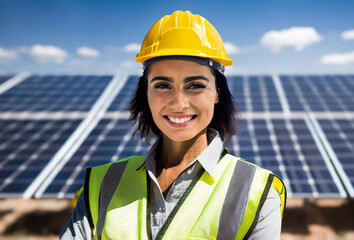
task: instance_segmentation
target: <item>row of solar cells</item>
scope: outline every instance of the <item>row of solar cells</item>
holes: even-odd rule
[[[131,135],[134,129],[127,119],[126,110],[137,83],[138,77],[134,76],[114,80],[113,76],[29,76],[0,95],[0,197],[60,197],[71,198],[83,184],[86,167],[100,165],[133,155],[143,155],[148,151],[149,145],[140,141],[138,135],[132,140]],[[284,180],[290,196],[301,197],[344,197],[348,194],[354,198],[354,76],[348,75],[331,76],[265,76],[236,76],[228,77],[229,88],[237,102],[241,112],[254,114],[244,115],[237,135],[226,145],[230,153],[273,171]],[[103,101],[109,101],[104,115],[94,114],[93,106],[101,97]],[[125,83],[117,93],[112,93],[107,86],[113,81]],[[11,76],[0,76],[0,88],[12,80]],[[96,123],[90,128],[86,127],[89,113],[95,117]],[[87,114],[70,117],[70,112],[82,112]],[[54,112],[62,112],[56,119],[52,119]],[[287,106],[291,112],[291,116],[284,114]],[[315,113],[325,113],[324,117]]]
[[[89,111],[93,104],[112,78],[111,76],[31,76],[13,88],[0,95],[0,112],[17,112],[26,111],[30,112],[47,111]],[[311,76],[307,77],[285,76],[280,76],[280,80],[285,93],[287,101],[291,111],[354,111],[354,76]],[[272,111],[283,111],[279,95],[273,80],[270,76],[253,76],[247,77],[236,76],[228,78],[230,90],[237,102],[241,111],[255,112]],[[132,77],[127,83],[124,88],[118,95],[112,107],[107,111],[124,111],[127,107],[132,93],[137,83],[137,77]],[[0,83],[6,81],[8,77],[0,77]]]

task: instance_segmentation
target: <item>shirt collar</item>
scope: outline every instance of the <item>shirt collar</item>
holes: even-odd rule
[[[210,128],[209,127],[207,135],[208,139],[208,147],[205,149],[203,151],[196,159],[208,173],[211,177],[215,168],[224,149],[223,147],[223,143],[217,130]]]
[[[189,165],[191,165],[196,161],[198,161],[211,177],[220,157],[224,150],[222,141],[218,131],[212,128],[208,128],[207,136],[208,140],[208,147]],[[148,152],[145,158],[143,163],[139,166],[138,170],[145,165],[145,168],[150,171],[156,176],[156,165],[155,156],[156,150],[159,144],[160,136],[151,147]]]

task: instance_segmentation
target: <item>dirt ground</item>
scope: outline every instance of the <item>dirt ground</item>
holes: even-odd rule
[[[354,201],[339,199],[306,200],[302,199],[288,199],[287,207],[284,213],[283,226],[281,240],[298,240],[302,239],[307,240],[313,239],[324,240],[354,240]],[[58,234],[61,227],[70,217],[71,212],[70,200],[59,200],[55,199],[41,200],[2,199],[0,202],[0,240],[47,240],[58,239]]]

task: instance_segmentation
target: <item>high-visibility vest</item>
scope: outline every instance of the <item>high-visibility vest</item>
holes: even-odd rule
[[[203,168],[189,186],[171,213],[158,233],[156,239],[246,239],[251,234],[257,223],[259,213],[272,185],[279,194],[281,203],[280,210],[282,215],[286,199],[286,191],[284,185],[280,179],[269,171],[261,168],[226,153],[219,161],[211,177]],[[119,161],[87,169],[84,192],[87,215],[91,226],[94,239],[141,239],[146,240],[151,239],[151,233],[149,203],[150,194],[149,177],[144,168],[138,169],[146,156],[133,156]]]

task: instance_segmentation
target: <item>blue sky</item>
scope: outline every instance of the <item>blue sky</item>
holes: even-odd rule
[[[158,19],[177,10],[189,10],[208,19],[219,32],[227,46],[227,50],[234,62],[232,67],[227,68],[226,74],[309,74],[354,73],[354,0],[255,0],[211,1],[207,0],[187,1],[122,1],[38,0],[0,0],[0,74],[17,73],[23,71],[41,74],[112,74],[120,72],[141,73],[141,65],[134,62],[135,55],[147,32]]]

